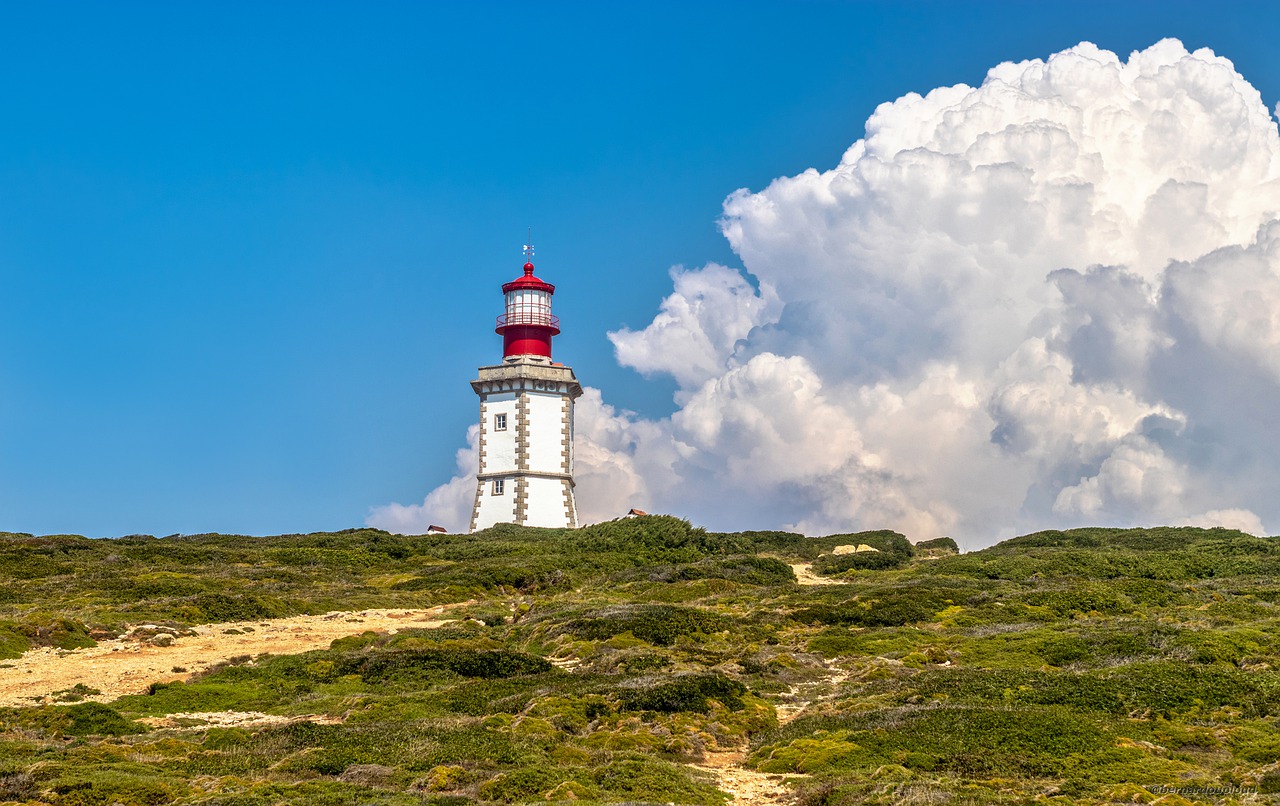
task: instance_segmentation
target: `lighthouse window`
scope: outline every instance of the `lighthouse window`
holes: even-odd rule
[[[507,413],[500,413],[494,415],[494,427],[495,431],[503,431],[507,429]]]
[[[501,479],[496,479],[492,481],[492,495],[503,495],[505,491],[505,480]]]

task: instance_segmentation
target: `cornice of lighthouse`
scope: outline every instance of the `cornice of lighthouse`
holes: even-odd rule
[[[552,364],[533,356],[519,356],[505,361],[499,365],[480,367],[478,377],[470,383],[473,389],[479,396],[502,392],[517,392],[536,391],[566,394],[575,399],[582,395],[582,388],[570,367]]]

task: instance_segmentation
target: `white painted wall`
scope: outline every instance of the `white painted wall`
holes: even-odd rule
[[[527,481],[528,487],[528,496],[526,518],[526,525],[561,528],[568,525],[566,514],[563,480],[535,477],[529,477]]]
[[[514,472],[516,468],[516,440],[517,436],[516,397],[514,392],[491,393],[486,399],[485,414],[487,420],[484,426],[485,432],[485,448],[482,467],[479,472],[484,473]],[[507,416],[507,429],[503,431],[494,431],[494,416],[504,412]]]
[[[562,456],[564,442],[563,431],[563,395],[534,392],[529,392],[528,397],[529,455],[529,470],[537,472],[558,473],[564,472]]]
[[[497,523],[510,523],[515,522],[514,508],[515,504],[515,481],[514,477],[505,478],[505,489],[503,495],[493,495],[492,491],[493,487],[491,480],[484,480],[480,498],[479,513],[476,524],[476,530],[485,529]]]

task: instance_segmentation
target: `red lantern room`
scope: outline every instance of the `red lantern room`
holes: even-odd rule
[[[523,276],[502,286],[505,297],[506,307],[505,313],[497,318],[496,332],[504,337],[504,359],[522,355],[533,355],[551,358],[551,338],[560,333],[558,318],[551,313],[551,299],[556,287],[534,276],[534,265],[527,261],[523,268]],[[533,254],[533,246],[525,246],[525,254],[531,258]]]

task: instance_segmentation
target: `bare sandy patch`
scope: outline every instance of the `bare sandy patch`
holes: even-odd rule
[[[714,775],[717,787],[733,797],[732,803],[736,806],[760,806],[785,803],[794,799],[794,792],[784,782],[789,778],[800,778],[805,776],[761,773],[741,766],[745,755],[742,751],[706,752],[703,762],[691,766]]]
[[[797,583],[801,585],[837,585],[848,584],[847,580],[834,579],[823,577],[813,573],[811,567],[811,563],[799,563],[790,565],[796,577]]]
[[[192,635],[176,635],[169,646],[159,646],[148,639],[154,630],[145,631],[147,638],[135,636],[103,641],[93,648],[74,650],[44,648],[31,650],[18,659],[2,662],[9,668],[0,668],[0,706],[19,706],[53,702],[51,695],[81,685],[102,692],[83,699],[107,703],[123,695],[144,693],[152,682],[184,681],[214,664],[241,655],[290,654],[327,648],[333,640],[367,631],[391,633],[410,628],[437,628],[453,620],[443,617],[449,606],[440,606],[425,610],[368,610],[255,621],[201,625],[191,629]]]
[[[228,727],[256,728],[305,721],[321,724],[339,724],[343,719],[336,717],[316,714],[285,716],[267,714],[262,712],[222,711],[218,712],[179,712],[160,717],[146,717],[137,719],[138,722],[157,728]]]

